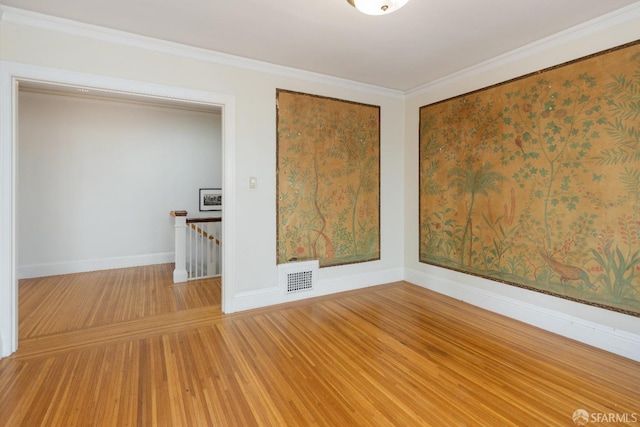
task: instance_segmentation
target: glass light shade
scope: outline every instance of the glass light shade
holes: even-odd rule
[[[382,15],[391,13],[405,5],[410,0],[347,0],[351,5],[363,13],[370,15]]]

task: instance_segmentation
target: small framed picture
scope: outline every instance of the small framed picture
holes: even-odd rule
[[[199,211],[222,211],[222,188],[201,188],[199,191]]]

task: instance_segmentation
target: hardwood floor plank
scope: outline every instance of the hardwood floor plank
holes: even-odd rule
[[[218,310],[207,307],[176,312],[123,322],[75,331],[69,331],[21,340],[18,350],[12,357],[16,359],[26,359],[70,351],[71,349],[117,342],[158,335],[193,327],[200,325],[207,325],[221,316]]]
[[[228,315],[220,314],[219,281],[173,285],[166,265],[30,281],[20,288],[20,323],[28,332],[21,334],[19,352],[0,362],[0,419],[8,426],[113,426],[136,425],[171,426],[381,426],[574,425],[571,416],[579,408],[594,412],[636,415],[640,422],[640,363],[578,343],[403,282],[396,283]],[[74,309],[60,311],[61,304]]]
[[[55,276],[48,278],[24,279],[19,282],[19,323],[20,339],[88,328],[144,318],[151,316],[205,307],[220,306],[221,283],[219,278],[204,279],[175,285],[172,280],[172,264],[157,265]]]

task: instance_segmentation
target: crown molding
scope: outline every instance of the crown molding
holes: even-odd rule
[[[168,41],[107,28],[71,20],[33,12],[17,8],[0,5],[0,21],[44,30],[67,34],[120,45],[148,50],[161,53],[193,59],[220,65],[233,67],[321,84],[326,84],[347,89],[400,99],[404,98],[404,92],[354,81],[265,62]]]
[[[424,84],[405,92],[406,97],[422,95],[443,87],[455,84],[509,65],[549,51],[554,48],[591,35],[617,27],[630,21],[640,19],[640,1],[631,5],[562,31],[501,55],[492,58],[441,78]],[[561,61],[564,62],[576,59],[635,40],[625,40],[613,45],[607,45],[605,40],[602,46],[588,45],[581,51],[576,50],[574,58],[566,58]],[[542,68],[558,65],[559,63],[550,57],[548,65],[527,72],[535,72]],[[640,27],[636,27],[636,39],[640,38]],[[526,75],[526,72],[519,75]],[[498,83],[502,80],[491,83]],[[467,93],[465,89],[462,93]]]
[[[233,67],[321,84],[326,84],[346,89],[359,91],[399,99],[421,95],[501,68],[581,38],[616,27],[632,20],[640,19],[640,1],[631,5],[573,27],[506,53],[404,92],[387,88],[265,62],[168,41],[56,17],[7,6],[0,5],[0,21],[102,41],[221,65]],[[565,59],[570,60],[616,46],[587,46],[584,52],[576,52],[576,57]],[[558,65],[556,61],[547,66]]]

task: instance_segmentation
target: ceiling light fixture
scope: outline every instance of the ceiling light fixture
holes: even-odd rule
[[[383,15],[391,13],[399,9],[406,4],[410,0],[347,0],[351,5],[363,13],[370,15]]]

